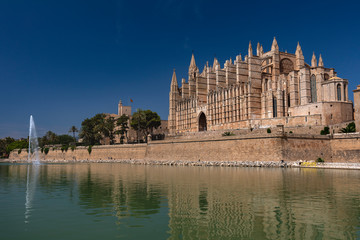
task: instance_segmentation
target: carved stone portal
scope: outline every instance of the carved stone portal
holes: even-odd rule
[[[202,111],[199,117],[199,131],[205,131],[207,130],[207,126],[206,117],[204,113]]]

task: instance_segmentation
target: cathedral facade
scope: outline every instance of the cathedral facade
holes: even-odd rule
[[[175,72],[173,73],[169,97],[169,108],[168,125],[170,134],[211,130],[253,128],[265,128],[280,125],[292,127],[301,126],[325,126],[332,125],[353,120],[353,104],[348,99],[348,81],[338,77],[334,69],[325,67],[320,54],[318,62],[314,53],[310,65],[305,63],[303,53],[299,43],[294,54],[280,51],[275,37],[270,51],[264,52],[262,45],[258,43],[255,56],[250,42],[247,54],[243,59],[241,55],[236,56],[235,60],[227,59],[222,69],[216,57],[212,66],[206,64],[201,74],[196,64],[192,54],[187,81],[183,78],[179,87]]]

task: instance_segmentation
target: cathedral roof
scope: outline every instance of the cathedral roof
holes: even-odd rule
[[[328,80],[344,80],[342,78],[335,76],[333,77],[332,77]]]

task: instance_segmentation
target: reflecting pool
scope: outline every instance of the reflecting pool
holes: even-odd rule
[[[329,239],[360,239],[360,171],[355,170],[254,168],[145,166],[112,163],[27,165],[1,163],[0,168],[0,239],[146,239]]]

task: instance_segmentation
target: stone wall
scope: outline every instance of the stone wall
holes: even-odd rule
[[[73,152],[70,148],[66,151],[61,151],[60,149],[56,149],[50,148],[48,154],[40,153],[40,159],[43,160],[96,160],[119,159],[144,159],[146,151],[147,145],[145,144],[140,144],[132,145],[111,145],[93,146],[90,155],[88,151],[88,147],[77,147]],[[18,150],[14,150],[14,151],[10,153],[10,159],[18,160],[22,160],[27,159],[28,155],[27,150],[22,150],[20,154],[18,154]]]
[[[149,144],[147,152],[146,159],[153,160],[186,160],[195,161],[199,160],[204,161],[279,161],[282,159],[281,152],[281,143],[282,139],[277,136],[270,136],[263,137],[238,137],[240,136],[233,137],[229,136],[216,139],[197,140],[179,141],[156,142]]]
[[[330,136],[320,136],[302,135],[290,134],[283,138],[282,146],[283,150],[283,159],[287,161],[307,160],[308,161],[315,160],[318,158],[326,159],[326,162],[332,162],[332,157],[331,159],[332,154],[330,142]]]
[[[324,125],[322,126],[337,124],[339,123],[353,121],[353,106],[352,102],[319,102],[317,103],[311,103],[306,105],[291,107],[289,109],[291,116],[303,116],[307,118],[305,121],[298,119],[302,121],[304,125],[312,126],[313,125]],[[311,120],[312,115],[316,116],[320,116],[319,119],[315,119]]]
[[[351,133],[347,134],[335,134],[333,139],[330,142],[332,153],[332,161],[335,162],[345,162],[343,161],[354,163],[359,163],[360,161],[360,134],[358,133]]]
[[[283,160],[287,161],[310,160],[315,160],[320,157],[327,162],[360,162],[360,134],[339,134],[323,136],[318,135],[284,134],[278,131],[274,131],[270,134],[248,135],[222,136],[201,139],[200,137],[189,139],[176,139],[150,142],[148,145],[144,144],[126,145],[98,146],[93,147],[90,155],[86,147],[79,147],[73,151],[50,150],[47,155],[41,153],[40,160],[106,160],[117,159],[121,160],[134,159],[165,161],[185,160],[192,161],[265,161],[278,161]],[[10,155],[11,160],[22,160],[27,159],[27,153],[24,149],[19,155],[18,150],[14,150]]]

